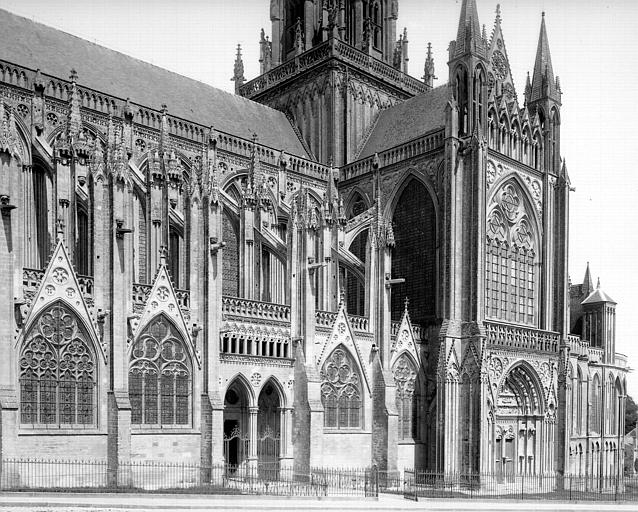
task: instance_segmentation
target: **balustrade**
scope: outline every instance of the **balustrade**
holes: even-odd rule
[[[557,352],[559,344],[560,337],[558,333],[530,328],[515,326],[485,321],[485,325],[487,332],[487,340],[489,344],[495,345],[508,348],[550,352]]]
[[[441,147],[444,141],[444,130],[437,130],[424,135],[408,142],[389,149],[378,154],[379,162],[379,167],[384,167],[400,161],[420,155]],[[374,155],[347,165],[342,168],[340,177],[341,181],[352,179],[369,173],[373,171]]]
[[[385,63],[349,45],[337,40],[329,40],[314,47],[301,55],[295,57],[272,69],[268,72],[246,83],[240,87],[240,95],[249,98],[253,98],[272,86],[285,81],[309,69],[326,60],[333,58],[348,62],[384,78],[385,81],[412,94],[419,94],[427,91],[428,87],[421,81],[404,73]]]
[[[251,300],[226,296],[222,297],[222,310],[225,315],[235,316],[247,321],[253,320],[261,320],[290,323],[290,306],[286,305]]]
[[[31,302],[35,296],[46,271],[37,269],[23,268],[23,294],[26,301]],[[88,307],[93,307],[94,303],[93,291],[94,287],[94,279],[90,276],[77,275],[77,278],[80,290]]]

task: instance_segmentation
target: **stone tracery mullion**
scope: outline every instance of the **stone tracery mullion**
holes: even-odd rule
[[[87,345],[86,336],[80,328],[76,316],[60,303],[55,303],[40,316],[27,335],[20,361],[21,405],[23,412],[20,420],[25,423],[93,424],[93,397],[95,381],[95,363],[93,355]],[[84,405],[80,407],[80,400]]]

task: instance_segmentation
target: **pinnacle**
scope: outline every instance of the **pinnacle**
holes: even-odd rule
[[[535,101],[544,98],[560,99],[556,86],[550,52],[545,21],[545,13],[543,12],[534,69],[532,83],[532,89],[530,101]]]
[[[479,22],[476,4],[476,0],[463,0],[457,33],[456,46],[456,53],[461,54],[472,50],[470,41],[474,41],[474,44],[482,39],[481,32],[481,27]]]

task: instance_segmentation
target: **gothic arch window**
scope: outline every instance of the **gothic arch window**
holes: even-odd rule
[[[454,97],[457,102],[459,111],[458,117],[459,129],[460,135],[466,135],[469,128],[467,124],[468,110],[468,76],[467,72],[464,68],[460,67],[456,72],[454,84]]]
[[[47,172],[43,166],[35,165],[33,169],[32,178],[32,182],[34,202],[34,212],[35,234],[31,237],[36,241],[34,249],[35,255],[31,259],[37,268],[44,268],[49,254],[50,235],[49,230],[49,211],[51,200],[51,181]]]
[[[188,288],[188,283],[183,280],[182,278],[184,274],[184,243],[183,230],[178,226],[172,223],[170,224],[169,231],[169,267],[170,275],[176,288]]]
[[[137,338],[132,348],[129,372],[129,396],[131,404],[131,424],[149,426],[190,425],[191,410],[192,365],[183,339],[173,324],[161,314],[154,318]]]
[[[602,393],[601,382],[598,374],[595,374],[591,386],[591,398],[590,421],[590,431],[601,433],[601,421]]]
[[[95,397],[97,377],[95,355],[87,333],[74,313],[63,303],[59,301],[46,309],[33,324],[25,338],[20,357],[19,379],[20,387],[20,419],[22,424],[26,424],[67,427],[94,426],[96,415],[96,401]]]
[[[238,297],[240,293],[239,288],[239,246],[238,223],[231,216],[229,212],[225,208],[222,214],[223,241],[227,244],[222,252],[222,281],[223,295]]]
[[[90,235],[90,229],[88,205],[88,201],[83,201],[78,198],[77,205],[77,234],[75,260],[76,268],[79,274],[87,276],[91,274],[91,251],[92,245]]]
[[[320,375],[322,380],[321,391],[321,397],[324,408],[324,427],[335,429],[362,428],[362,422],[363,405],[362,398],[361,378],[358,372],[357,367],[346,348],[340,344],[325,361]]]
[[[405,283],[393,287],[391,297],[391,310],[392,320],[399,321],[404,311],[405,298],[409,298],[413,323],[426,324],[434,319],[436,312],[436,214],[433,198],[420,180],[411,177],[401,192],[394,210],[392,221],[395,245],[392,251],[391,274],[393,278],[405,278]]]
[[[413,439],[418,438],[417,417],[418,406],[417,375],[417,370],[411,358],[405,352],[396,361],[393,368],[393,373],[396,390],[395,401],[398,413],[398,431],[400,440]]]
[[[508,181],[494,195],[488,210],[486,233],[485,290],[486,316],[495,319],[532,325],[537,324],[536,307],[538,292],[537,285],[538,261],[535,231],[533,227],[532,216],[521,191],[514,181]]]

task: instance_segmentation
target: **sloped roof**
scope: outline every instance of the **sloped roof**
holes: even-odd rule
[[[435,129],[445,127],[445,109],[449,96],[447,83],[380,112],[378,121],[358,158],[365,158],[379,152],[407,142]]]
[[[591,304],[604,302],[608,302],[616,304],[616,302],[611,298],[603,291],[599,288],[596,289],[584,299],[581,304]]]
[[[167,105],[169,114],[247,139],[257,132],[261,144],[307,158],[307,154],[289,122],[283,113],[239,96],[224,91],[93,43],[61,31],[0,9],[0,26],[2,33],[0,44],[0,59],[64,79],[68,79],[71,69],[77,70],[79,85],[124,99],[128,97],[134,103],[160,111],[162,103]]]

